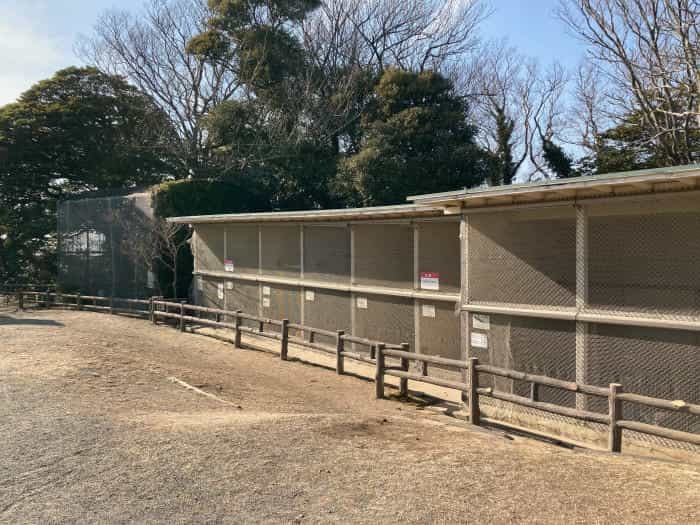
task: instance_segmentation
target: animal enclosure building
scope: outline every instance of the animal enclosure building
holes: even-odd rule
[[[415,196],[411,204],[372,208],[181,217],[170,220],[194,226],[195,294],[198,304],[246,312],[393,343],[410,343],[412,351],[458,359],[477,357],[484,363],[592,385],[623,384],[626,391],[662,398],[700,403],[700,167],[690,166]],[[546,431],[559,432],[563,418],[489,399],[484,413],[519,424],[536,420]],[[697,417],[625,403],[625,417],[689,432],[700,432]],[[608,403],[575,393],[542,387],[539,400],[606,413]],[[495,377],[487,386],[509,393],[527,395],[528,383]],[[588,432],[590,425],[577,421],[581,432]]]

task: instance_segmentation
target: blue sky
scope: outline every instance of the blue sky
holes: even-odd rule
[[[0,105],[12,102],[25,90],[37,81],[50,76],[58,69],[78,63],[72,48],[79,34],[88,34],[101,10],[117,6],[127,9],[139,7],[143,0],[0,0]],[[582,54],[581,45],[567,34],[561,22],[555,19],[553,13],[558,0],[490,0],[495,12],[481,27],[484,38],[500,38],[507,36],[510,44],[518,48],[521,53],[537,58],[544,65],[556,59],[566,67],[575,67]]]

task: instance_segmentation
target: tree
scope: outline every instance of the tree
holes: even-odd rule
[[[136,15],[120,9],[106,10],[98,20],[90,37],[81,37],[77,47],[78,53],[84,60],[107,74],[123,76],[149,96],[169,117],[171,126],[177,131],[177,140],[173,141],[170,155],[178,160],[180,176],[211,177],[210,145],[201,121],[215,106],[239,93],[242,84],[227,63],[209,61],[187,52],[186,48],[190,39],[207,30],[206,19],[214,14],[207,7],[205,0],[149,0]]]
[[[700,159],[700,153],[693,142],[693,136],[700,127],[700,4],[695,0],[561,0],[559,16],[579,38],[588,45],[590,59],[600,78],[605,80],[602,99],[615,123],[622,125],[631,118],[649,131],[637,134],[654,153],[654,162],[659,166],[690,163]]]
[[[375,90],[375,100],[371,109],[363,118],[364,139],[359,153],[343,160],[339,183],[363,205],[391,204],[404,202],[408,195],[441,191],[480,184],[486,176],[490,165],[489,157],[474,143],[475,129],[467,123],[467,108],[464,100],[452,94],[452,83],[440,75],[430,71],[415,73],[391,68],[384,73]]]
[[[166,153],[173,134],[166,117],[153,101],[120,78],[106,75],[93,68],[68,68],[58,72],[50,79],[39,82],[23,94],[16,103],[0,108],[0,148],[6,152],[0,161],[0,209],[4,210],[3,228],[7,237],[3,243],[3,250],[12,250],[12,256],[27,278],[36,277],[45,272],[55,273],[51,256],[54,250],[56,228],[55,201],[63,196],[87,191],[134,187],[159,181],[171,171]]]

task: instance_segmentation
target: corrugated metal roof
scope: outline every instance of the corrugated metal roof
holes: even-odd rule
[[[320,210],[250,213],[209,215],[176,217],[168,218],[169,222],[188,224],[215,223],[248,222],[321,222],[382,219],[394,219],[428,217],[435,217],[443,215],[443,207],[414,204],[402,204],[400,205],[373,207]]]
[[[674,167],[640,170],[566,179],[559,179],[494,187],[484,187],[423,195],[411,196],[406,199],[418,204],[448,206],[479,207],[495,205],[514,204],[607,196],[649,193],[660,191],[670,191],[700,188],[700,164]]]

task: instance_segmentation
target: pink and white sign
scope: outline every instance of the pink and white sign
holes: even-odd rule
[[[420,272],[420,288],[427,290],[439,290],[439,284],[440,274],[436,272]]]
[[[233,272],[234,270],[234,263],[232,259],[225,259],[224,262],[224,267],[226,272]]]

